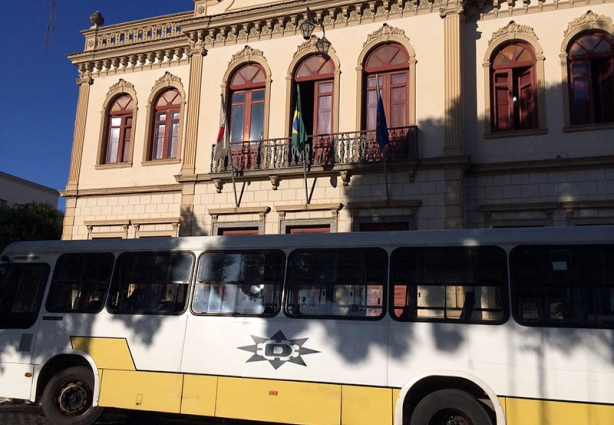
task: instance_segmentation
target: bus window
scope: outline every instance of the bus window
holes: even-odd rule
[[[118,258],[107,305],[110,312],[120,314],[180,314],[185,310],[188,290],[194,259],[192,253],[180,252],[132,252],[121,254]]]
[[[614,327],[614,246],[610,245],[594,246],[577,245],[573,246],[518,246],[510,252],[510,268],[514,317],[520,324],[529,325],[578,327]]]
[[[256,251],[230,252],[211,252],[203,254],[200,258],[192,309],[195,314],[263,315],[268,316],[276,315],[280,310],[281,289],[285,259],[283,251]]]
[[[417,320],[438,321],[464,321],[474,323],[502,323],[506,318],[504,305],[507,283],[507,258],[503,248],[486,246],[479,247],[398,248],[394,251],[391,258],[392,303],[391,314],[393,318],[403,321]]]
[[[102,309],[112,272],[115,257],[109,253],[92,253],[90,254],[65,254],[60,256],[57,262],[46,303],[47,311],[57,313],[97,313]]]
[[[384,287],[387,277],[387,253],[380,249],[347,249],[339,250],[320,249],[316,250],[296,250],[289,255],[287,283],[288,290],[286,312],[290,317],[333,317],[378,319],[384,314]]]
[[[50,269],[47,264],[3,264],[0,268],[0,329],[26,329],[34,325],[37,319]]]

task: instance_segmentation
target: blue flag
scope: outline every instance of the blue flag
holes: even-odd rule
[[[379,86],[379,78],[377,73],[375,77],[376,79],[377,107],[376,108],[376,140],[379,145],[383,154],[384,147],[389,143],[389,136],[383,102]]]
[[[300,91],[297,84],[297,100],[293,119],[292,130],[292,143],[295,147],[299,154],[303,152],[305,143],[307,140],[307,134],[302,117],[301,108]]]

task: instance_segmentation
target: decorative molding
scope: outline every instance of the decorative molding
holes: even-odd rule
[[[155,81],[154,86],[156,87],[160,86],[164,86],[168,87],[173,86],[173,83],[177,83],[181,86],[181,78],[178,77],[172,74],[168,71],[166,71],[164,75],[157,80]]]
[[[496,42],[502,38],[509,38],[510,34],[514,39],[518,34],[523,34],[535,40],[539,40],[538,36],[537,36],[532,27],[525,25],[521,25],[517,24],[512,20],[505,26],[494,32],[491,38],[488,42],[489,46]]]
[[[277,175],[270,175],[269,178],[272,185],[272,189],[275,190],[277,190],[279,185],[280,179],[281,178]]]
[[[346,170],[342,170],[339,174],[343,184],[343,186],[349,186],[350,178],[351,180],[351,175],[350,171]]]
[[[366,40],[363,44],[363,48],[375,40],[380,41],[377,39],[384,38],[381,41],[389,41],[391,35],[405,38],[409,43],[409,39],[406,35],[404,30],[394,27],[393,27],[386,23],[384,23],[380,28],[368,35]]]
[[[327,204],[304,204],[292,205],[276,206],[275,209],[278,213],[283,214],[290,212],[313,211],[321,211],[330,210],[334,214],[342,208],[343,208],[343,203],[329,203]]]
[[[265,206],[267,207],[241,207],[219,208],[212,208],[207,210],[208,214],[212,216],[242,214],[259,214],[257,215],[267,214],[271,211],[271,207]]]
[[[567,36],[567,34],[576,30],[577,28],[587,26],[591,28],[603,26],[613,26],[612,19],[608,16],[596,14],[590,10],[583,15],[573,20],[568,24],[568,28],[564,32],[564,36]]]
[[[119,81],[111,86],[108,91],[107,96],[108,97],[115,93],[123,93],[133,91],[131,92],[136,92],[133,84],[124,80],[124,79],[120,78]],[[137,100],[135,97],[133,100],[135,103],[135,109],[136,107]]]
[[[243,49],[232,56],[228,64],[229,67],[232,67],[235,63],[239,62],[248,61],[252,61],[254,56],[258,57],[265,61],[267,61],[262,51],[258,49],[255,49],[248,45],[245,45]]]

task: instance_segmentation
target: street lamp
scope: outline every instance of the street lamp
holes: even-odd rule
[[[301,23],[300,27],[302,35],[305,40],[309,40],[311,37],[316,25],[319,25],[323,33],[322,38],[316,41],[316,47],[317,51],[325,55],[327,54],[331,46],[331,42],[326,38],[324,25],[319,19],[315,18],[309,7],[306,7],[306,12],[307,16],[305,20]]]

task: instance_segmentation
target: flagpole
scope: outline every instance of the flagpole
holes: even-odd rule
[[[224,125],[223,144],[227,149],[227,156],[229,164],[230,164],[233,189],[235,204],[235,208],[239,206],[238,202],[236,186],[234,170],[234,165],[231,152],[232,150],[230,145],[228,142],[228,129],[226,117],[226,108],[223,94],[220,94],[221,98],[223,117],[224,115]]]
[[[385,150],[388,143],[388,133],[384,109],[382,104],[379,83],[379,75],[375,74],[376,84],[376,91],[377,111],[376,140],[380,148],[380,154],[381,152],[384,168],[385,182],[386,198],[387,204],[390,200],[388,178]],[[384,127],[382,130],[382,123]]]
[[[385,145],[383,150],[382,148],[382,153],[384,168],[385,179],[386,199],[387,203],[390,201],[389,188],[388,182],[387,167],[385,151],[386,146]]]
[[[305,147],[303,151],[303,164],[304,178],[304,182],[306,198],[306,204],[309,204],[308,188],[307,181],[306,162],[307,162],[306,147]]]

